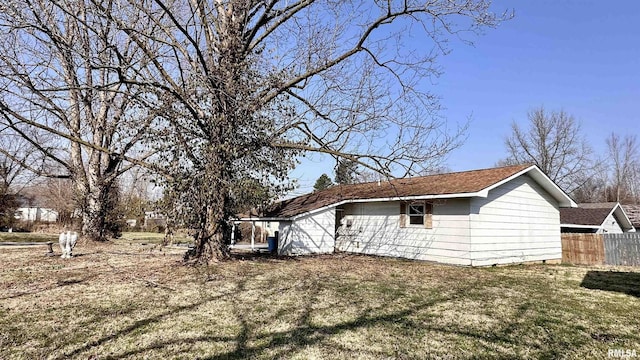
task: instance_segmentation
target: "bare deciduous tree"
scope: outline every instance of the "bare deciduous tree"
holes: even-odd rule
[[[40,178],[24,190],[31,198],[38,199],[38,203],[43,205],[56,211],[58,215],[57,222],[64,227],[72,227],[74,214],[76,207],[76,203],[69,200],[74,198],[74,187],[70,178]]]
[[[505,140],[508,156],[501,164],[531,163],[536,165],[565,191],[571,194],[579,189],[592,176],[597,164],[592,158],[594,152],[582,134],[580,123],[576,121],[574,117],[561,110],[548,112],[542,107],[528,112],[528,124],[524,128],[515,121],[512,125],[512,133]]]
[[[435,163],[460,144],[462,128],[448,132],[445,121],[438,116],[438,99],[424,89],[424,80],[439,74],[436,57],[446,51],[449,38],[495,26],[504,18],[491,12],[487,1],[422,1],[244,0],[117,0],[106,2],[91,0],[57,1],[31,0],[7,2],[0,9],[0,113],[3,123],[17,132],[35,128],[62,139],[50,146],[34,140],[32,145],[66,170],[75,183],[83,209],[83,232],[94,238],[101,238],[104,220],[103,205],[116,178],[132,164],[151,166],[166,176],[177,206],[196,233],[196,259],[225,258],[229,219],[243,205],[267,200],[287,185],[287,174],[301,154],[313,151],[356,162],[362,167],[389,176],[415,173]],[[145,162],[145,154],[136,153],[136,146],[152,128],[154,137],[145,139],[152,152],[158,151],[157,166]]]
[[[34,172],[29,171],[28,167],[36,167],[40,159],[35,152],[23,138],[9,129],[0,130],[0,184],[4,193],[10,191],[17,195],[35,176]],[[23,164],[29,165],[27,168]]]
[[[34,165],[38,160],[33,151],[21,137],[7,129],[0,130],[0,225],[5,226],[11,226],[14,220],[14,213],[18,204],[17,197],[28,183],[35,175],[27,170],[22,164]]]
[[[89,0],[54,1],[44,0],[9,1],[0,5],[0,97],[0,123],[23,137],[36,150],[46,158],[46,162],[35,168],[22,164],[40,175],[73,179],[76,206],[82,210],[82,233],[89,238],[99,240],[104,238],[105,204],[118,176],[145,156],[136,145],[143,137],[154,118],[145,105],[150,98],[133,85],[121,82],[120,77],[143,73],[147,61],[144,54],[106,17],[102,15],[102,11],[120,12],[117,2],[101,2],[97,4]],[[146,18],[136,18],[134,13],[127,13],[128,21],[154,29]],[[53,173],[50,169],[61,170]]]
[[[623,138],[613,132],[606,140],[611,177],[611,185],[612,193],[608,194],[608,198],[615,201],[634,202],[634,185],[635,175],[638,170],[638,147],[636,135],[628,135]]]
[[[487,1],[423,1],[243,0],[212,0],[208,1],[154,0],[141,2],[132,0],[125,6],[133,13],[142,13],[157,26],[150,27],[133,23],[126,17],[103,6],[103,14],[121,30],[147,57],[148,71],[142,76],[130,73],[120,79],[123,83],[144,86],[171,106],[164,113],[166,128],[157,134],[164,144],[170,144],[159,159],[166,164],[173,193],[196,233],[195,257],[200,260],[228,255],[224,240],[229,232],[229,218],[248,197],[258,201],[273,196],[274,185],[286,185],[286,175],[298,156],[307,152],[317,152],[356,162],[362,167],[390,176],[415,173],[435,162],[460,144],[460,131],[447,132],[445,121],[437,116],[438,98],[425,91],[424,80],[437,75],[436,56],[445,52],[448,38],[494,26],[503,18],[491,12]]]

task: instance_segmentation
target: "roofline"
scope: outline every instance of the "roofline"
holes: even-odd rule
[[[353,199],[343,200],[329,205],[290,217],[290,220],[295,220],[301,217],[323,211],[332,207],[335,207],[349,203],[381,202],[398,201],[408,201],[421,200],[442,199],[461,198],[482,197],[486,197],[489,195],[483,191],[478,192],[445,194],[435,195],[403,196],[398,197],[377,198]]]
[[[330,208],[335,207],[349,203],[376,202],[399,201],[425,200],[436,199],[467,198],[477,197],[487,198],[490,190],[498,187],[526,173],[535,171],[532,177],[535,181],[553,197],[558,201],[560,207],[579,207],[576,203],[541,170],[536,165],[532,165],[504,179],[476,192],[444,194],[433,195],[401,196],[382,198],[348,199],[326,205],[322,207],[298,214],[289,217],[273,218],[244,218],[239,220],[252,221],[270,221],[262,219],[273,219],[273,221],[286,221],[295,220],[301,217],[306,216],[320,212]]]
[[[285,221],[290,220],[290,218],[280,217],[245,217],[241,218],[235,218],[231,220],[234,222],[239,222],[258,221]]]
[[[287,217],[249,217],[234,219],[234,221],[290,221],[298,219],[302,217],[324,211],[333,207],[337,207],[349,203],[379,202],[400,201],[428,200],[435,199],[467,198],[476,197],[487,197],[489,192],[481,191],[478,192],[445,194],[435,195],[406,196],[402,197],[371,198],[361,199],[350,199],[344,200],[302,213]]]

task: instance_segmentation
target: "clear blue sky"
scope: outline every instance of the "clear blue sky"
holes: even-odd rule
[[[550,0],[522,1],[494,1],[494,11],[513,9],[516,16],[496,29],[488,29],[485,35],[471,38],[475,46],[468,46],[453,39],[450,45],[452,52],[438,61],[445,73],[427,90],[440,96],[444,109],[442,113],[450,124],[463,123],[471,116],[468,138],[463,146],[450,155],[446,163],[454,171],[490,167],[505,156],[504,137],[509,134],[512,121],[525,123],[527,111],[542,105],[549,110],[563,109],[582,123],[583,132],[597,153],[604,153],[604,139],[612,132],[637,135],[640,122],[640,1],[554,1]],[[308,192],[317,178],[325,171],[333,178],[331,161],[327,162],[317,155],[307,160],[292,173],[302,187],[293,194]]]

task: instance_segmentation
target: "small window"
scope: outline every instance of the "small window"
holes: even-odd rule
[[[409,224],[414,225],[424,225],[425,205],[423,204],[410,204],[409,207],[408,212],[409,220]]]

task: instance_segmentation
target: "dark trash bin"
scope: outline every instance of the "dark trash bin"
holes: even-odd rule
[[[277,250],[277,237],[267,237],[268,249],[269,252],[271,253],[275,253]]]

